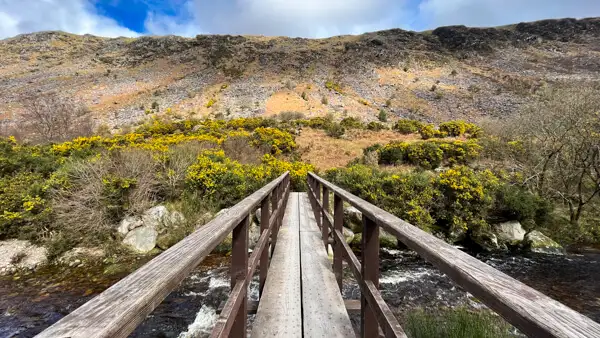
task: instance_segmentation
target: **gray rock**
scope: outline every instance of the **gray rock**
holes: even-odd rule
[[[362,220],[362,213],[354,207],[350,206],[344,209],[344,222],[345,226],[352,230],[354,234],[361,233],[363,229]]]
[[[508,250],[505,244],[499,243],[497,236],[493,232],[489,231],[480,231],[471,235],[471,239],[474,242],[485,251],[489,252],[502,251]]]
[[[0,275],[9,274],[19,269],[24,269],[33,270],[47,263],[47,252],[46,248],[34,245],[27,241],[12,239],[14,240],[0,241]]]
[[[134,229],[128,233],[123,241],[123,243],[129,246],[136,251],[142,253],[146,253],[150,251],[155,248],[157,239],[158,233],[154,227],[146,225],[135,229]]]
[[[141,217],[133,216],[128,216],[122,220],[118,227],[118,232],[123,235],[125,235],[130,231],[136,228],[143,226],[144,224]]]
[[[260,224],[261,220],[261,208],[258,208],[255,212],[254,216],[255,218],[255,222],[258,224]]]
[[[185,222],[186,220],[185,216],[180,212],[178,211],[174,211],[170,213],[169,220],[169,225],[172,226],[177,226]]]
[[[526,233],[519,221],[510,221],[499,224],[493,226],[493,231],[497,236],[498,240],[502,242],[506,242],[514,245],[524,240]]]
[[[249,249],[254,249],[256,245],[260,238],[261,233],[260,230],[260,226],[253,222],[250,226],[249,231]]]
[[[565,254],[564,248],[549,237],[539,231],[535,230],[527,234],[524,239],[527,248],[532,252],[548,254],[561,255]]]
[[[355,235],[350,229],[344,227],[343,229],[343,233],[346,243],[350,244],[353,240]]]
[[[159,205],[145,211],[142,217],[143,225],[147,227],[159,228],[162,225],[168,225],[169,217],[170,214],[168,210],[165,206]]]

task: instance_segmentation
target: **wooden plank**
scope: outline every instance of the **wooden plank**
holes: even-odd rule
[[[341,293],[342,290],[342,280],[343,274],[342,272],[343,264],[342,244],[332,236],[334,240],[334,250],[333,269]],[[344,213],[343,206],[343,200],[338,196],[334,194],[334,228],[333,232],[338,231],[342,232],[343,230]]]
[[[252,337],[302,337],[302,316],[300,268],[299,217],[299,193],[290,193],[287,204],[281,228],[277,239],[278,243],[271,261],[263,294],[260,301],[255,321],[253,325]]]
[[[311,177],[326,186],[390,233],[396,236],[399,240],[450,277],[456,283],[472,294],[503,317],[522,332],[532,337],[578,337],[585,338],[600,337],[600,324],[518,281],[454,247],[385,211],[332,184],[311,173]]]
[[[228,211],[199,229],[136,271],[77,309],[38,335],[38,337],[127,337],[166,296],[220,243],[224,240],[228,233],[246,217],[251,210],[255,209],[266,196],[286,178],[286,173],[237,204]]]
[[[355,336],[347,311],[329,260],[321,239],[321,233],[318,227],[307,196],[304,192],[300,197],[300,246],[301,262],[303,323],[304,337],[351,337]]]

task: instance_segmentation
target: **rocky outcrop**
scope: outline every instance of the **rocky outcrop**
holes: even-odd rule
[[[9,274],[22,269],[33,270],[47,263],[47,250],[43,247],[35,246],[28,241],[14,240],[0,241],[0,275]]]
[[[562,255],[566,254],[564,248],[549,237],[539,231],[535,230],[529,233],[525,236],[524,241],[526,248],[532,252],[548,254]]]

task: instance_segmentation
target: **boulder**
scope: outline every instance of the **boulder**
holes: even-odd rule
[[[343,233],[346,243],[350,244],[353,240],[355,235],[350,229],[344,227],[343,229]]]
[[[260,225],[261,223],[261,208],[258,208],[255,212],[254,216],[255,218],[255,222]]]
[[[178,211],[174,211],[170,213],[169,219],[169,223],[168,225],[172,226],[176,226],[181,224],[185,222],[186,220],[185,216],[180,212]]]
[[[493,226],[493,230],[497,237],[500,242],[505,242],[510,244],[515,245],[524,240],[526,233],[519,221],[510,221],[499,224]]]
[[[471,240],[476,244],[484,251],[488,252],[503,251],[507,250],[506,246],[498,241],[497,235],[490,231],[481,231],[475,233],[471,235]]]
[[[146,253],[150,251],[155,248],[158,234],[157,230],[151,226],[146,225],[134,229],[128,233],[123,241],[123,243],[129,246],[136,251],[142,253]]]
[[[362,219],[362,213],[354,207],[350,206],[344,209],[344,226],[352,230],[354,234],[362,233],[363,228]]]
[[[156,242],[156,246],[162,250],[166,250],[177,243],[181,238],[171,233],[166,233],[158,235]]]
[[[32,244],[28,241],[20,240],[9,240],[0,242],[0,275],[13,273],[15,271],[19,269],[24,269],[33,270],[47,263],[47,250],[43,247],[39,247]]]
[[[168,223],[170,220],[170,214],[168,210],[165,206],[160,205],[149,209],[142,214],[142,219],[144,226],[158,228],[163,225],[169,225]]]
[[[380,248],[397,249],[398,247],[398,241],[396,237],[390,234],[382,229],[380,229],[379,240],[380,244]]]
[[[78,265],[84,265],[85,262],[96,260],[99,260],[105,256],[105,251],[101,248],[94,248],[76,247],[66,252],[56,260],[62,264],[71,266]]]
[[[563,247],[554,241],[549,237],[539,231],[535,230],[525,235],[524,241],[529,251],[539,253],[560,255],[564,255],[565,251]]]
[[[260,228],[260,226],[253,222],[252,222],[249,229],[249,249],[254,249],[260,238],[261,233]]]
[[[123,235],[125,235],[130,231],[136,228],[143,226],[144,224],[141,217],[133,216],[128,216],[122,220],[118,227],[118,232]]]

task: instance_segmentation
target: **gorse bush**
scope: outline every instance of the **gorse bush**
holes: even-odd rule
[[[472,140],[466,141],[453,141],[432,140],[420,142],[397,142],[393,141],[379,149],[380,163],[385,165],[412,164],[427,169],[434,169],[445,163],[449,165],[467,164],[478,158],[481,148],[476,141]]]
[[[388,129],[384,124],[376,122],[369,122],[366,127],[366,129],[373,131],[377,131],[386,130]]]
[[[411,134],[419,132],[423,124],[421,122],[414,120],[409,120],[404,119],[397,121],[393,128],[396,132],[397,131],[402,134]]]
[[[341,126],[348,129],[362,129],[364,128],[364,124],[358,119],[353,117],[348,117],[341,120],[340,123]]]

